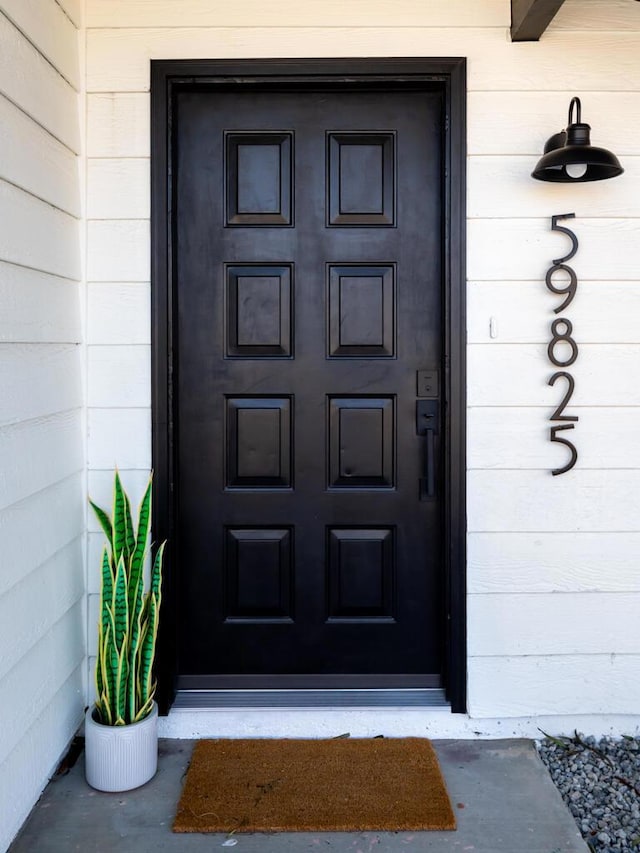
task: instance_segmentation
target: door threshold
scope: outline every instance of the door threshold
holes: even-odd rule
[[[341,708],[448,708],[449,704],[442,688],[390,689],[303,689],[249,690],[245,689],[207,690],[178,690],[171,710],[183,710],[279,708],[292,709]]]

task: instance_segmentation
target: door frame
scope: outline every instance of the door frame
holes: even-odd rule
[[[168,539],[163,580],[163,603],[158,642],[158,701],[161,713],[168,713],[175,695],[178,626],[176,549],[176,457],[174,439],[176,417],[173,377],[177,356],[174,346],[175,313],[171,208],[173,187],[171,171],[173,114],[176,93],[189,87],[215,90],[302,90],[321,84],[341,89],[371,86],[415,91],[440,89],[444,98],[443,195],[444,352],[442,386],[444,404],[443,497],[443,551],[445,578],[444,624],[446,633],[443,678],[446,694],[454,713],[466,711],[466,263],[466,59],[455,58],[310,59],[266,60],[151,60],[151,288],[152,454],[154,471],[152,524],[156,541]]]

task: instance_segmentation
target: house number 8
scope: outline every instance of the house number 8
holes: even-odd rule
[[[554,321],[551,326],[551,331],[553,336],[548,346],[548,355],[551,362],[556,366],[561,367],[565,367],[569,366],[575,362],[578,356],[578,348],[576,342],[571,336],[573,329],[572,323],[568,320],[564,318],[559,318]],[[557,358],[555,351],[556,345],[560,343],[565,343],[569,345],[572,353],[563,361]],[[564,331],[559,331],[561,327],[564,327]]]
[[[567,297],[553,312],[558,313],[568,307],[576,295],[578,282],[575,272],[566,262],[574,256],[578,249],[578,241],[576,235],[568,228],[558,225],[558,221],[575,217],[574,213],[552,216],[551,229],[566,234],[572,241],[572,250],[564,257],[554,260],[545,277],[546,286],[552,293]],[[548,381],[549,386],[554,386],[557,380],[561,378],[567,381],[567,389],[564,397],[549,419],[551,422],[564,421],[565,423],[550,427],[550,441],[566,446],[571,457],[565,466],[551,470],[554,476],[565,473],[573,468],[578,458],[578,453],[573,443],[567,438],[557,435],[562,431],[573,430],[579,416],[562,414],[572,398],[575,385],[573,377],[563,369],[553,374]],[[551,339],[547,348],[548,358],[554,366],[564,368],[574,364],[578,357],[578,346],[573,337],[573,326],[570,320],[563,317],[554,320],[551,325]],[[569,276],[569,283],[564,287],[557,286],[553,280],[555,274],[561,272]]]

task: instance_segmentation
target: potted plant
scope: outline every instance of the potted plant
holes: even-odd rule
[[[165,542],[158,548],[151,568],[149,589],[145,591],[144,564],[150,549],[151,495],[152,475],[149,479],[139,508],[136,528],[133,523],[130,502],[116,469],[112,518],[102,509],[90,501],[107,541],[102,554],[100,616],[98,627],[98,651],[95,672],[96,702],[87,712],[85,720],[86,777],[90,786],[103,791],[124,791],[140,786],[153,777],[157,768],[157,706],[154,700],[155,686],[153,671],[161,596],[161,576]]]

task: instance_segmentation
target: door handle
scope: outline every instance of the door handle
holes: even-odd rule
[[[439,400],[417,400],[416,405],[416,433],[425,437],[423,456],[423,474],[419,482],[420,501],[434,499],[436,490],[435,436],[439,431]]]
[[[435,495],[435,471],[434,448],[434,431],[431,427],[426,430],[425,466],[426,498],[433,498]]]

